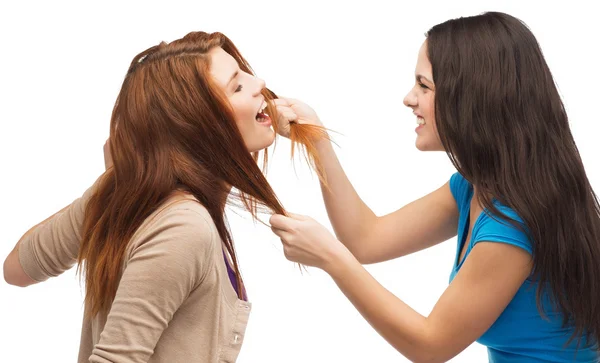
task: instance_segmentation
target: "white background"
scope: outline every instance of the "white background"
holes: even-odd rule
[[[489,10],[505,11],[524,20],[538,38],[567,107],[575,137],[593,186],[600,192],[600,167],[592,161],[600,152],[595,132],[598,126],[598,20],[588,3],[564,2],[415,1],[407,2],[246,1],[237,3],[214,1],[125,2],[3,1],[0,7],[0,142],[2,206],[0,210],[0,254],[3,260],[26,230],[78,197],[104,171],[102,147],[107,135],[112,106],[132,56],[162,40],[170,41],[194,30],[221,31],[231,38],[266,84],[278,94],[303,100],[316,109],[326,126],[340,133],[334,136],[340,161],[360,195],[378,215],[390,212],[442,185],[454,171],[444,153],[419,153],[414,146],[415,117],[401,102],[412,85],[417,52],[427,30],[433,25],[453,17],[473,15]],[[284,259],[279,241],[264,225],[254,224],[244,211],[237,215],[228,212],[253,310],[238,362],[399,362],[406,361],[365,322],[325,273],[313,269],[302,275],[295,265]],[[23,290],[0,282],[0,362],[76,362],[82,315],[82,289],[72,269],[59,277]],[[428,314],[447,285],[457,241],[453,239],[428,250],[390,262],[366,267],[382,284],[422,314]],[[317,182],[302,162],[289,163],[289,141],[280,138],[267,176],[287,210],[312,216],[329,227]],[[457,362],[486,362],[486,349],[475,342],[452,361]]]

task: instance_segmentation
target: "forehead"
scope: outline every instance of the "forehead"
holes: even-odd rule
[[[421,46],[419,50],[416,69],[416,72],[425,76],[430,76],[432,72],[432,69],[431,64],[428,58],[427,51],[427,41],[425,41]]]
[[[211,74],[221,86],[226,86],[231,77],[238,69],[238,65],[235,59],[231,55],[226,52],[220,47],[215,47],[209,51],[209,55],[211,59],[210,70]]]

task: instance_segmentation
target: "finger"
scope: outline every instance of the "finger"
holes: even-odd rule
[[[296,119],[297,117],[297,115],[293,109],[289,107],[285,106],[277,106],[276,109],[278,114],[283,115],[285,115],[290,118]]]
[[[291,212],[287,212],[287,215],[292,218],[296,220],[304,221],[310,219],[310,217],[304,215],[292,213]]]
[[[286,259],[292,262],[299,262],[296,257],[292,250],[289,248],[284,247],[283,251]]]
[[[296,115],[295,111],[288,107],[277,106],[277,113],[280,115],[284,115],[289,118],[293,118],[293,119],[297,118],[297,113]]]
[[[291,219],[285,216],[278,214],[274,214],[270,217],[269,222],[271,226],[271,227],[279,230],[288,231],[289,229],[289,223]]]
[[[298,100],[293,98],[285,98],[285,99],[289,106],[292,106],[296,104],[300,103],[302,102]]]
[[[289,106],[289,104],[286,98],[280,97],[277,99],[273,100],[273,103],[277,106]]]
[[[279,112],[289,111],[293,111],[290,106],[284,105],[276,105],[276,110]]]
[[[298,118],[298,116],[292,111],[288,111],[280,113],[281,116],[285,122],[291,123],[293,122],[297,122]]]
[[[290,242],[293,237],[291,234],[285,231],[278,229],[274,229],[272,228],[273,233],[279,237],[283,247],[286,248],[290,248],[292,247],[292,243]]]
[[[274,227],[271,227],[272,232],[277,235],[277,236],[281,238],[288,237],[287,232],[288,234],[288,232],[282,229]]]

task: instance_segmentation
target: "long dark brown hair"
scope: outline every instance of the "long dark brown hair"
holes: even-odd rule
[[[232,259],[238,283],[238,296],[242,298],[242,283],[233,241],[225,220],[224,209],[226,204],[240,202],[257,219],[257,212],[268,210],[282,215],[286,212],[257,164],[259,153],[249,152],[236,125],[231,107],[225,95],[210,76],[210,50],[219,46],[234,58],[243,72],[255,74],[231,41],[221,33],[191,32],[181,39],[168,43],[163,42],[140,53],[131,62],[113,110],[110,128],[110,149],[114,165],[101,178],[86,207],[81,246],[78,258],[78,272],[85,272],[86,294],[86,319],[108,311],[116,294],[121,272],[122,261],[129,240],[147,217],[152,213],[176,190],[184,190],[193,195],[209,212],[223,242]],[[328,134],[322,128],[293,124],[292,144],[300,140],[313,164],[319,165],[314,143]],[[273,128],[277,127],[276,109],[272,104],[275,94],[265,88],[262,93],[269,105],[267,111],[273,120]],[[267,161],[267,153],[264,149],[264,168]],[[323,177],[321,167],[318,174]]]
[[[479,202],[495,216],[506,220],[527,233],[533,244],[533,268],[531,278],[537,281],[537,304],[542,316],[546,316],[541,302],[545,292],[549,292],[555,310],[563,314],[563,326],[574,326],[574,332],[567,344],[577,337],[579,346],[584,335],[591,346],[600,340],[600,209],[597,198],[589,182],[571,131],[563,103],[536,38],[523,22],[507,14],[491,12],[480,15],[450,20],[435,26],[427,32],[428,57],[431,63],[436,90],[435,103],[436,122],[441,142],[458,171],[478,190]],[[524,227],[499,212],[492,202],[493,198],[514,209],[524,222]]]

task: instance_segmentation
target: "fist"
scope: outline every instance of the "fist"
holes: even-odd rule
[[[323,127],[323,125],[316,113],[310,106],[298,100],[281,97],[273,101],[276,106],[278,115],[278,133],[282,136],[288,138],[290,137],[290,123],[307,124]]]

